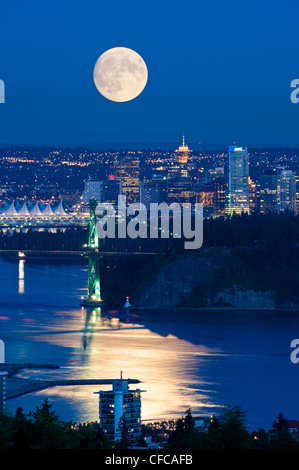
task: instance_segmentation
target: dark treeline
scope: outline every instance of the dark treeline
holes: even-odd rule
[[[61,420],[55,412],[51,410],[52,404],[45,400],[41,407],[37,406],[34,412],[24,413],[22,408],[18,407],[14,415],[11,415],[4,412],[0,412],[0,449],[107,449],[112,448],[112,443],[108,441],[104,433],[97,422],[86,423],[80,424],[75,426],[72,422],[65,422]]]
[[[205,219],[203,226],[203,247],[196,250],[184,250],[184,239],[129,239],[110,239],[100,240],[99,252],[153,252],[158,254],[154,257],[128,257],[131,259],[102,259],[102,279],[103,293],[108,299],[112,288],[115,296],[115,287],[118,286],[119,299],[123,299],[125,295],[133,295],[140,286],[140,280],[144,284],[153,279],[164,265],[179,256],[190,256],[199,258],[215,256],[221,258],[222,268],[215,274],[215,278],[208,283],[200,282],[198,287],[186,300],[183,306],[204,306],[204,298],[221,288],[229,288],[235,285],[242,289],[249,288],[262,291],[271,290],[275,292],[278,306],[286,300],[298,303],[299,289],[299,216],[292,213],[280,213],[258,214],[235,216],[228,218]],[[53,250],[80,251],[88,242],[88,230],[82,227],[68,229],[64,232],[57,230],[57,233],[29,231],[26,233],[0,234],[0,249],[29,250]],[[140,273],[137,280],[135,272]]]
[[[278,252],[291,255],[295,254],[296,244],[299,244],[299,217],[290,212],[283,213],[253,214],[234,215],[230,218],[221,217],[205,219],[203,223],[203,247],[226,247],[230,248],[264,246],[270,256]],[[31,228],[25,233],[15,231],[0,232],[0,249],[16,249],[81,250],[84,244],[88,243],[88,234],[87,227],[71,227],[63,231],[58,228],[56,233],[52,233],[45,229],[41,233]],[[180,239],[167,238],[163,239],[160,237],[156,239],[150,238],[148,228],[148,238],[131,239],[128,237],[124,239],[117,238],[100,240],[101,251],[150,251],[178,253],[184,251],[184,236]]]
[[[290,432],[288,423],[282,413],[279,414],[277,420],[273,422],[272,427],[267,433],[263,428],[249,434],[245,421],[245,413],[239,407],[225,406],[218,417],[213,417],[206,425],[204,430],[199,431],[195,426],[195,421],[189,408],[184,419],[178,420],[174,431],[168,433],[167,441],[165,443],[165,437],[159,436],[156,431],[145,425],[142,426],[142,436],[151,435],[156,442],[163,440],[163,446],[168,449],[299,449],[299,432]],[[52,404],[46,399],[41,407],[36,406],[35,411],[25,414],[22,408],[18,407],[14,415],[4,412],[0,412],[0,449],[123,449],[130,448],[129,431],[124,423],[120,440],[116,442],[109,441],[100,427],[98,422],[76,423],[62,421],[52,408]],[[137,446],[146,447],[144,437],[140,437]]]
[[[275,291],[277,306],[286,300],[298,303],[299,289],[299,216],[286,212],[281,214],[271,213],[266,215],[262,214],[244,215],[226,220],[216,219],[206,221],[204,234],[205,246],[216,250],[221,247],[226,247],[222,253],[224,260],[223,266],[213,282],[214,286],[210,284],[210,289],[231,287],[236,285],[244,289],[250,288],[263,291],[270,290]]]
[[[200,432],[195,428],[195,422],[189,409],[184,420],[179,420],[175,430],[169,438],[167,447],[171,449],[299,449],[299,431],[290,433],[288,422],[285,418],[282,413],[279,413],[277,420],[273,422],[272,427],[268,432],[261,428],[251,433],[247,431],[245,420],[246,413],[236,406],[225,406],[218,417],[213,416],[208,426],[206,431]]]
[[[5,250],[42,250],[75,251],[82,250],[82,246],[88,242],[88,233],[87,229],[79,227],[81,228],[68,228],[64,231],[57,229],[57,233],[53,233],[44,228],[44,231],[36,231],[30,228],[26,233],[14,231],[12,233],[8,232],[4,234],[2,231],[0,234],[0,249]]]
[[[191,307],[204,307],[209,305],[209,301],[219,289],[228,289],[236,286],[241,289],[252,289],[258,291],[273,291],[277,306],[285,305],[285,302],[299,303],[299,217],[287,212],[283,213],[258,214],[235,216],[230,219],[221,218],[204,220],[204,226],[203,247],[197,250],[184,250],[183,243],[175,245],[169,244],[168,248],[157,253],[156,257],[139,259],[132,257],[115,262],[110,260],[108,272],[103,265],[103,292],[110,296],[110,287],[116,287],[121,299],[128,293],[134,298],[134,294],[141,286],[153,281],[161,268],[178,257],[198,257],[198,263],[204,258],[220,260],[221,267],[214,270],[214,278],[200,279],[194,291],[183,300],[180,306]]]

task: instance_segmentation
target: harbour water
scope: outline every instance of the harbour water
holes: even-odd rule
[[[262,428],[269,429],[281,410],[288,419],[299,419],[298,394],[299,364],[292,364],[290,342],[299,336],[299,312],[268,313],[264,312],[234,312],[135,311],[98,309],[91,311],[79,307],[81,297],[86,294],[87,274],[87,265],[77,260],[45,259],[11,259],[0,257],[0,338],[5,341],[7,363],[34,363],[59,365],[58,369],[22,370],[19,375],[23,377],[47,379],[117,379],[122,371],[124,378],[132,378],[141,380],[139,387],[144,391],[142,401],[142,419],[154,421],[181,417],[189,406],[195,416],[208,416],[218,412],[225,404],[238,405],[248,414],[246,420],[249,430]],[[48,397],[61,419],[77,422],[98,420],[98,395],[93,393],[110,386],[87,386],[75,386],[53,387],[7,401],[7,410],[13,412],[20,405],[27,412],[33,409]],[[87,347],[83,347],[84,335],[87,339]]]

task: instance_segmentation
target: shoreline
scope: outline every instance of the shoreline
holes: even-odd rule
[[[13,376],[22,369],[47,369],[51,370],[55,369],[59,369],[59,366],[48,364],[33,364],[30,363],[26,364],[0,364],[0,371],[7,371],[6,384],[6,400],[8,400],[29,394],[44,389],[57,386],[67,386],[98,385],[111,385],[115,379],[61,379],[47,380],[37,379],[17,378]],[[131,384],[137,384],[141,382],[137,379],[125,379]]]
[[[244,308],[240,307],[132,307],[128,308],[124,307],[111,306],[107,305],[107,308],[114,308],[118,309],[122,311],[132,312],[137,311],[152,311],[159,312],[163,311],[168,312],[180,312],[184,311],[189,312],[240,312],[244,313],[249,312],[264,312],[268,313],[297,312],[299,313],[299,308],[274,308],[252,307],[248,307]],[[105,308],[102,309],[105,310]]]
[[[259,312],[267,314],[288,313],[292,313],[299,312],[299,305],[296,307],[245,307],[224,305],[224,306],[189,307],[179,306],[163,306],[159,307],[143,306],[133,306],[126,308],[122,305],[116,305],[106,301],[106,306],[100,308],[104,311],[111,309],[116,309],[121,311],[136,312],[140,311],[165,312],[184,312],[195,313],[199,312],[228,313],[251,314]],[[66,259],[86,262],[89,253],[88,250],[27,250],[5,249],[0,249],[0,257],[6,257],[14,259],[48,260],[52,259],[53,261]],[[145,256],[153,256],[157,253],[145,252],[101,252],[99,257],[122,257],[136,255],[140,257]],[[91,309],[100,307],[82,306]],[[20,252],[24,254],[24,258],[19,256]],[[77,305],[80,306],[80,300]]]

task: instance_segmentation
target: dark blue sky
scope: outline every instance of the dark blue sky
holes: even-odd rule
[[[126,0],[102,1],[53,0],[49,1],[17,0],[1,5],[0,24],[0,77],[6,84],[6,104],[0,104],[0,144],[87,144],[180,143],[183,131],[189,146],[199,144],[229,145],[235,141],[241,145],[299,145],[299,106],[290,102],[290,82],[299,76],[299,0],[218,0],[200,1],[152,0],[148,2]],[[96,60],[105,50],[119,46],[128,47],[137,51],[147,63],[149,75],[147,86],[139,97],[132,101],[124,103],[110,102],[100,95],[93,82],[93,70]]]

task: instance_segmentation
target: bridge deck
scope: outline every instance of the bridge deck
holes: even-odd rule
[[[0,254],[8,254],[15,255],[19,256],[19,253],[23,253],[26,256],[39,256],[43,255],[48,256],[50,255],[55,256],[88,256],[91,251],[74,251],[60,250],[62,251],[54,250],[8,250],[0,249]],[[131,255],[148,256],[157,255],[153,252],[99,252],[100,256],[127,256]]]

